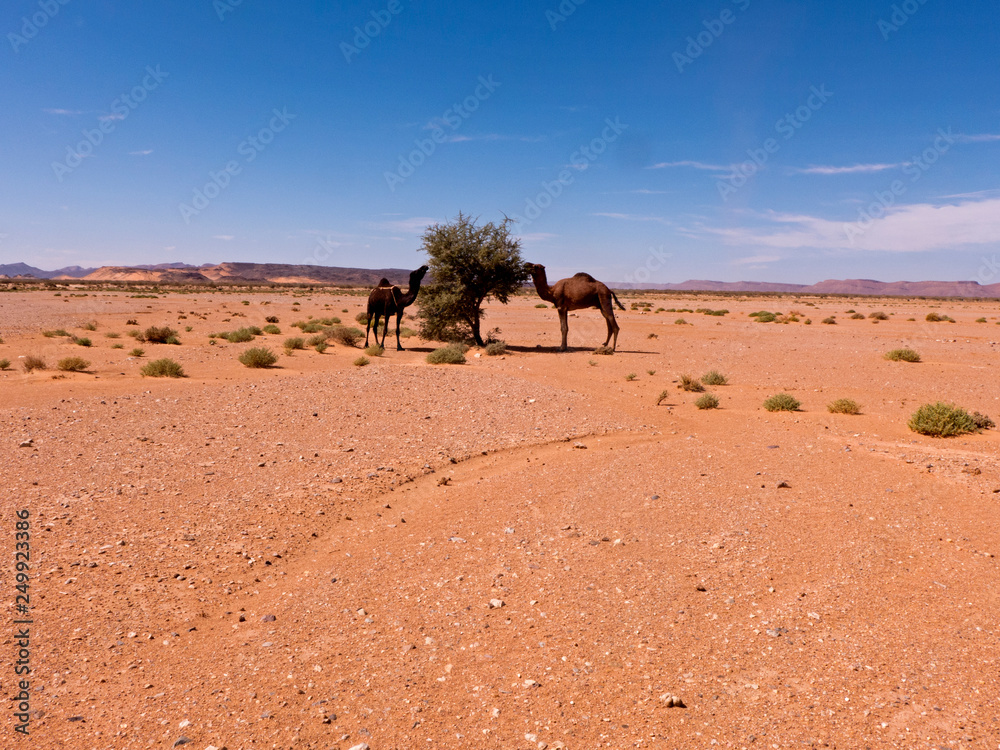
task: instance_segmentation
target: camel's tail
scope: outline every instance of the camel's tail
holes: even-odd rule
[[[616,295],[610,289],[612,297],[614,301],[622,311],[625,311],[626,309],[618,299]]]

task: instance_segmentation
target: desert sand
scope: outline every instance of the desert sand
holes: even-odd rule
[[[593,355],[606,333],[598,310],[570,316],[570,352],[560,354],[557,314],[531,294],[489,308],[484,330],[498,326],[511,351],[498,358],[470,349],[466,365],[430,366],[424,357],[436,344],[413,337],[357,368],[358,348],[280,352],[294,320],[335,315],[352,323],[366,297],[337,291],[247,293],[200,290],[135,298],[130,291],[8,292],[0,295],[0,356],[13,364],[0,374],[4,610],[0,680],[5,698],[3,747],[66,748],[516,748],[996,748],[1000,743],[998,616],[1000,609],[1000,434],[995,430],[949,439],[920,436],[906,427],[918,405],[943,399],[1000,419],[1000,305],[956,300],[619,294],[626,307],[642,299],[662,308],[727,308],[730,314],[617,311],[621,332],[615,356]],[[15,732],[17,641],[14,580],[15,514],[30,518],[30,736]],[[677,381],[715,369],[727,375],[718,410],[698,410]],[[181,345],[144,344],[145,357],[130,357],[129,320],[178,329]],[[282,333],[242,344],[210,343],[209,334],[263,322],[276,315]],[[276,368],[249,371],[236,361],[240,351],[263,342],[281,355]],[[142,378],[139,368],[160,356],[182,363],[186,379]],[[763,400],[782,391],[803,402],[799,412],[767,413]],[[748,312],[801,312],[797,323],[755,323]],[[920,351],[921,363],[887,362],[882,354],[905,345]],[[830,414],[825,405],[840,397],[861,403],[861,415]],[[72,355],[91,361],[87,372],[61,373],[54,363]],[[93,342],[89,348],[41,332],[60,328]],[[42,356],[50,369],[24,373],[20,357]],[[886,311],[888,321],[852,320],[848,312]],[[926,323],[930,311],[950,315],[956,323]]]

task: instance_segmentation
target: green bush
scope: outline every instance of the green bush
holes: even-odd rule
[[[74,343],[80,346],[88,347],[92,346],[92,342],[90,338],[84,337],[77,337],[76,336],[72,337],[73,344]]]
[[[870,313],[868,317],[875,320],[889,320],[889,315],[882,311],[875,311]]]
[[[830,413],[836,413],[854,415],[860,414],[860,407],[853,399],[842,398],[834,401],[827,405],[827,408]]]
[[[939,437],[947,437],[976,432],[980,430],[972,416],[963,409],[954,405],[943,402],[922,405],[911,417],[907,425],[911,430],[920,434]]]
[[[255,336],[262,334],[262,329],[255,327],[243,327],[231,332],[220,334],[220,337],[231,343],[245,343],[254,340]]]
[[[47,365],[44,359],[38,356],[32,355],[27,355],[22,361],[22,367],[27,374],[36,370],[47,370]]]
[[[179,344],[180,342],[177,338],[177,331],[168,327],[161,327],[151,326],[146,329],[144,333],[145,340],[151,343],[174,344]]]
[[[312,347],[320,354],[324,353],[329,346],[325,340],[317,342]]]
[[[712,370],[702,376],[701,381],[704,384],[710,386],[719,386],[728,384],[727,377],[715,370]]]
[[[856,313],[852,315],[851,314],[851,319],[858,320],[865,319],[864,315],[860,313]]]
[[[464,355],[468,349],[464,344],[449,344],[448,346],[436,349],[429,353],[426,358],[426,361],[431,364],[464,364],[466,360]]]
[[[885,359],[892,361],[902,361],[914,363],[920,362],[921,360],[919,353],[909,348],[902,348],[889,351],[884,355]]]
[[[780,393],[766,399],[763,404],[764,408],[769,412],[784,411],[795,411],[799,410],[801,403],[792,396],[786,393]]]
[[[987,323],[987,319],[984,317],[980,317],[975,320],[976,323]]]
[[[939,314],[935,312],[931,312],[926,315],[925,320],[928,322],[940,322],[943,318]]]
[[[629,382],[634,381],[637,377],[636,373],[630,373],[625,376],[625,380]]]
[[[485,351],[488,356],[496,356],[503,355],[507,353],[506,343],[502,341],[494,341],[487,344]]]
[[[370,356],[377,357],[381,356],[384,352],[384,348],[380,345],[376,344],[372,344],[364,349],[365,353]]]
[[[147,377],[164,377],[179,378],[186,376],[180,364],[168,358],[164,358],[148,362],[140,371],[142,376]]]
[[[144,349],[138,348],[134,348],[129,352],[129,356],[139,358],[143,357],[145,353]]]
[[[830,316],[830,317],[825,318],[820,322],[823,324],[832,325],[836,324],[836,320],[834,317]]]
[[[69,333],[63,329],[57,329],[51,330],[43,331],[43,336],[48,338],[59,337],[72,337]]]
[[[338,325],[330,329],[327,333],[328,338],[332,339],[345,346],[354,347],[362,338],[364,334],[362,331],[354,327],[350,327]]]
[[[766,311],[757,311],[748,315],[751,317],[756,317],[758,323],[766,323],[773,322],[777,319],[778,315],[777,313]]]
[[[676,325],[688,325],[688,322],[683,318],[679,318],[674,321],[675,326]]]
[[[610,356],[615,354],[615,351],[611,347],[606,345],[602,345],[594,350],[592,354],[599,355]]]
[[[977,411],[975,411],[970,415],[979,430],[993,429],[996,426],[994,421],[988,416]]]
[[[685,374],[680,376],[680,384],[679,386],[682,390],[690,392],[703,392],[705,389],[701,382]]]
[[[6,370],[10,368],[11,363],[9,359],[0,359],[0,370]]]
[[[360,325],[366,325],[367,327],[368,321],[368,316],[367,312],[363,312],[358,313],[355,317],[355,321]]]
[[[306,342],[306,345],[310,347],[315,347],[319,344],[326,344],[327,340],[327,333],[321,333],[310,337]]]
[[[105,332],[104,336],[107,338],[112,339],[116,339],[120,338],[120,333],[116,332]]]
[[[79,357],[68,357],[61,360],[57,363],[57,368],[62,371],[73,372],[85,372],[90,365],[90,362]]]
[[[361,356],[353,361],[353,365],[357,367],[362,367],[366,366],[371,363],[367,356]]]
[[[238,358],[240,363],[249,368],[265,368],[273,366],[278,360],[277,355],[269,349],[265,347],[253,347],[244,351]]]
[[[699,410],[716,409],[719,405],[719,399],[714,395],[710,393],[706,393],[695,401],[695,405]]]
[[[80,328],[90,331],[96,331],[98,326],[96,321],[89,321]]]
[[[287,353],[289,353],[294,350],[301,350],[305,348],[305,340],[300,337],[291,337],[286,339],[283,346]]]
[[[658,397],[656,404],[658,406],[665,400],[669,397],[669,390],[662,390]]]
[[[281,331],[279,327],[272,324],[267,324],[262,330],[263,333],[274,335],[280,335]]]
[[[548,307],[548,304],[544,303],[539,303],[535,305],[535,308],[543,309]]]

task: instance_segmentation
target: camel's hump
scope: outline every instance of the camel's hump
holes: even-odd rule
[[[582,279],[591,282],[596,282],[595,278],[589,274],[584,272],[576,273],[573,278]]]
[[[386,287],[393,286],[390,281],[386,278],[383,277],[378,283],[377,286],[382,287]]]

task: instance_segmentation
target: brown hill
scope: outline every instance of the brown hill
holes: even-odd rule
[[[150,270],[131,267],[124,267],[108,266],[100,268],[83,278],[90,280],[119,281],[130,281],[156,283],[186,284],[199,283],[207,283],[212,280],[195,270],[177,269]]]

